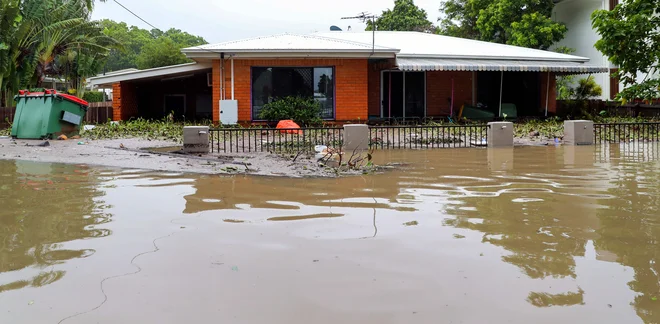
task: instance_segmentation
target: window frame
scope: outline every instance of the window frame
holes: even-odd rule
[[[336,66],[332,65],[326,66],[327,65],[311,66],[302,66],[296,65],[290,66],[284,65],[286,66],[275,65],[271,66],[255,65],[250,67],[250,117],[252,122],[265,122],[268,120],[258,119],[254,119],[254,109],[253,105],[254,101],[253,82],[254,68],[262,68],[266,69],[271,68],[307,69],[312,69],[312,76],[315,68],[328,68],[332,69],[333,102],[332,113],[332,118],[321,118],[325,121],[332,121],[336,120],[336,97],[337,93],[336,88]]]

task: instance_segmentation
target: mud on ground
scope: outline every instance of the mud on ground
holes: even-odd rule
[[[45,142],[41,140],[17,140],[6,138],[0,138],[0,160],[22,160],[57,163],[83,164],[135,169],[140,169],[173,172],[182,172],[212,174],[248,174],[270,176],[303,177],[334,177],[338,175],[333,169],[320,166],[312,156],[300,156],[295,160],[290,156],[262,153],[252,153],[225,155],[192,155],[160,153],[144,149],[158,147],[173,147],[180,144],[169,141],[162,141],[133,138],[105,140],[71,139],[62,141],[54,140],[48,141],[48,146],[37,146]],[[169,150],[160,150],[164,152]]]

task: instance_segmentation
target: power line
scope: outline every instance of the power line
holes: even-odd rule
[[[114,2],[130,13],[148,25],[157,30],[161,30],[160,29],[156,27],[138,15],[136,14],[118,1],[117,0],[113,0]]]
[[[116,0],[112,0],[124,9],[145,23],[153,28],[157,30],[161,30],[138,15]],[[208,52],[217,54],[218,52],[206,49],[201,46],[203,45],[198,45],[200,46],[194,46],[194,48],[200,49]]]

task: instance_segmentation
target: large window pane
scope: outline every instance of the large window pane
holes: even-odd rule
[[[252,118],[256,120],[260,119],[259,114],[265,105],[279,98],[291,96],[313,97],[321,103],[322,113],[322,118],[329,119],[334,118],[334,91],[333,68],[329,67],[321,67],[317,68],[309,67],[252,67]]]
[[[272,101],[273,99],[273,72],[272,68],[252,68],[252,119],[260,119],[259,114],[264,105]]]
[[[333,68],[314,68],[314,98],[320,102],[321,106],[321,117],[325,119],[330,119],[334,118],[334,89]]]

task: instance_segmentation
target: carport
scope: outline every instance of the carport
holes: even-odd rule
[[[90,84],[95,88],[113,88],[113,106],[115,113],[112,120],[127,120],[131,118],[161,119],[171,114],[176,121],[211,119],[213,106],[212,91],[211,64],[191,63],[160,68],[94,77],[89,80]]]

